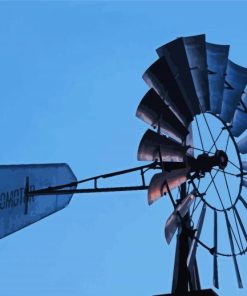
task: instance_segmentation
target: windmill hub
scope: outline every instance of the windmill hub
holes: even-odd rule
[[[223,170],[226,168],[228,162],[228,158],[227,154],[223,151],[221,150],[217,150],[213,156],[210,156],[206,153],[200,154],[197,158],[192,165],[192,169],[196,172],[199,173],[204,174],[211,171],[213,167],[218,167]]]

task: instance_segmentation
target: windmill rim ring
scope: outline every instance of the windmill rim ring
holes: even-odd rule
[[[207,112],[201,112],[204,113],[209,114],[213,116],[219,120],[224,127],[225,131],[226,129],[228,133],[234,146],[237,156],[239,164],[240,177],[240,181],[238,193],[236,196],[237,196],[233,204],[230,206],[224,209],[220,209],[215,207],[205,200],[205,198],[203,198],[203,194],[199,194],[199,197],[202,201],[204,203],[210,208],[213,210],[215,210],[218,212],[225,212],[230,210],[234,208],[239,200],[241,195],[243,184],[243,168],[240,153],[235,139],[228,125],[227,124],[220,116],[209,111],[205,111]],[[246,253],[247,251],[247,247],[245,251]]]
[[[237,144],[233,135],[228,125],[227,124],[220,116],[209,111],[205,111],[207,112],[203,112],[211,115],[218,119],[222,124],[224,126],[225,130],[227,130],[230,137],[234,146],[237,156],[239,164],[240,176],[241,177],[240,181],[239,190],[236,198],[232,206],[229,207],[224,209],[219,209],[213,206],[204,199],[202,194],[199,195],[203,203],[213,210],[215,210],[218,212],[226,212],[234,208],[239,200],[241,195],[243,184],[243,168],[240,153]],[[219,252],[211,253],[212,248],[211,248],[193,235],[192,238],[203,247],[210,252],[211,255],[215,255],[225,257],[230,257],[244,255],[247,253],[247,245],[246,248],[239,252],[231,253],[225,253]]]

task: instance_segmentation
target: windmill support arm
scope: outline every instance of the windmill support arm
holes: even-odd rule
[[[48,188],[46,189],[37,190],[33,191],[28,191],[26,195],[30,197],[30,196],[41,195],[62,195],[71,194],[86,193],[90,193],[109,192],[113,192],[130,191],[147,190],[149,186],[145,186],[141,185],[143,186],[134,186],[118,187],[98,188],[77,189],[52,190]]]
[[[145,178],[145,174],[148,170],[153,169],[157,169],[161,167],[157,162],[153,162],[153,163],[146,165],[123,170],[101,175],[89,178],[75,182],[61,185],[57,186],[49,187],[30,191],[29,182],[29,177],[26,178],[25,195],[28,198],[32,196],[49,195],[59,195],[74,194],[91,193],[110,192],[133,191],[146,190],[149,188],[146,184]],[[99,188],[97,183],[98,179],[104,179],[126,174],[132,173],[133,172],[139,172],[141,177],[141,185],[135,186],[108,187],[103,187]],[[84,188],[80,189],[74,188],[79,184],[89,182],[89,181],[93,181],[93,188]]]

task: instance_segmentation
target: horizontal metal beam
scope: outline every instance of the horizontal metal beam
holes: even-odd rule
[[[42,189],[40,190],[30,191],[26,192],[26,195],[30,197],[30,196],[43,195],[60,195],[86,193],[91,193],[110,192],[130,191],[148,190],[148,186],[128,186],[126,187],[119,187],[101,188],[97,188],[79,189],[59,190]]]

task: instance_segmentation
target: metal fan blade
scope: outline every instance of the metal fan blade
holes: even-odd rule
[[[159,173],[154,175],[151,180],[150,183],[148,190],[148,202],[150,206],[154,201],[155,201],[168,192],[168,190],[167,186],[169,187],[169,191],[179,186],[184,183],[187,179],[187,175],[190,169],[187,167],[188,168],[177,169],[170,172]]]
[[[239,199],[245,207],[247,210],[247,203],[242,196],[239,196]]]
[[[214,246],[213,263],[213,283],[216,288],[219,289],[218,269],[218,260],[217,256],[218,248],[218,223],[217,212],[218,211],[214,210]]]
[[[184,45],[183,38],[180,37],[164,45],[156,50],[159,56],[160,57],[164,57],[169,65],[169,66],[172,71],[181,90],[184,95],[184,98],[190,110],[193,115],[200,114],[200,109],[199,104],[194,85],[190,69]]]
[[[137,117],[141,119],[145,122],[156,128],[159,127],[162,132],[169,135],[172,139],[183,141],[188,133],[188,131],[185,127],[172,111],[162,100],[156,92],[151,88],[143,98],[138,107],[136,114]]]
[[[185,216],[189,209],[192,203],[195,198],[195,194],[196,193],[192,192],[184,199],[178,204],[174,211],[170,216],[167,221],[165,227],[165,237],[168,244],[170,243],[177,229],[181,222],[181,218],[182,218]]]
[[[247,161],[242,161],[242,166],[243,170],[247,171]]]
[[[224,212],[227,226],[228,234],[231,248],[232,256],[234,264],[235,271],[238,283],[238,287],[241,288],[243,288],[243,286],[239,269],[235,253],[234,245],[232,235],[231,225],[230,224],[229,219],[226,212]]]
[[[232,62],[232,61],[228,60],[227,68],[226,73],[226,85],[223,96],[221,113],[220,116],[225,122],[231,122],[233,118],[234,114],[235,111],[240,101],[243,92],[247,83],[247,68],[245,68]]]
[[[247,242],[247,233],[244,226],[239,214],[236,207],[234,207],[234,211],[236,215],[238,221],[243,234]]]
[[[187,149],[188,148],[176,142],[151,130],[147,130],[142,139],[139,145],[138,152],[138,160],[145,161],[151,161],[160,160],[160,155],[163,161],[168,161],[183,162],[185,158],[185,154]]]
[[[210,110],[209,93],[208,81],[207,58],[206,54],[205,35],[198,35],[194,36],[184,37],[183,40],[190,68],[193,80],[197,95],[202,111]]]
[[[193,138],[193,132],[192,125],[191,123],[188,127],[189,134],[187,135],[186,139],[185,143],[186,141],[186,146],[188,146],[189,147],[187,151],[187,154],[193,157],[194,157]]]
[[[173,74],[169,66],[164,58],[159,58],[156,62],[151,65],[146,71],[143,76],[143,78],[147,84],[157,92],[160,96],[174,111],[183,122],[187,125],[193,120],[192,115],[184,99],[183,95],[178,86],[176,79]]]
[[[231,131],[233,135],[233,136],[237,137],[241,135],[247,128],[247,113],[241,110],[237,109],[235,112],[233,119]]]
[[[243,186],[247,188],[247,181],[245,180],[242,181]]]
[[[208,76],[209,87],[210,101],[210,111],[216,114],[220,114],[223,95],[224,89],[224,84],[227,64],[229,51],[229,45],[222,45],[216,44],[206,43],[207,59],[208,71],[209,69]]]
[[[206,204],[204,204],[202,208],[200,216],[198,222],[195,234],[194,235],[195,237],[192,242],[191,245],[187,260],[187,265],[188,269],[192,272],[195,261],[197,248],[198,245],[197,240],[198,239],[200,238],[201,231],[202,229],[205,216],[206,212]]]
[[[247,128],[247,113],[245,109],[243,106],[239,106],[236,110],[234,114],[231,131],[234,136],[237,137],[241,135]],[[242,95],[241,99],[245,107],[246,105],[247,107],[247,97],[246,93],[247,91],[247,87],[246,87],[243,94]]]
[[[237,145],[241,154],[246,154],[247,152],[247,136],[246,136],[238,142],[237,141]]]

